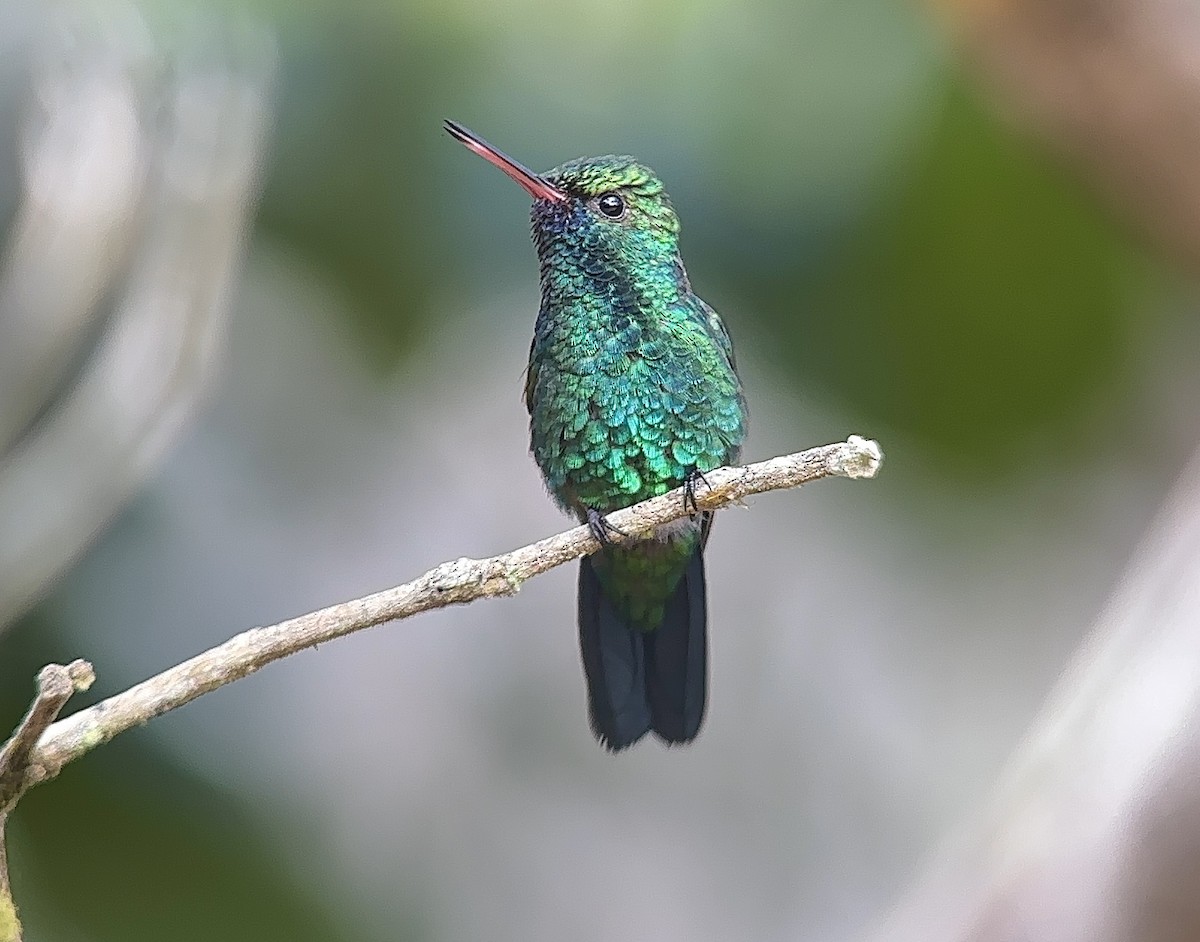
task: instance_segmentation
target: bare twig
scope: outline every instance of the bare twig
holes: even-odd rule
[[[350,633],[432,609],[484,598],[514,595],[524,581],[599,548],[586,526],[581,526],[505,554],[480,560],[464,558],[442,564],[409,583],[278,623],[272,626],[250,629],[123,692],[49,726],[30,755],[21,789],[56,776],[63,766],[124,731],[185,704],[203,694],[253,673],[272,661]],[[739,467],[722,468],[704,473],[709,486],[700,488],[695,500],[700,510],[715,510],[760,492],[794,487],[827,477],[873,478],[883,458],[877,443],[853,435],[846,441]],[[687,514],[681,488],[609,515],[615,528],[637,536]]]
[[[0,751],[0,942],[20,942],[22,932],[13,900],[8,876],[5,833],[8,812],[28,785],[25,773],[37,741],[50,726],[73,693],[87,689],[95,678],[91,666],[84,660],[77,660],[66,666],[50,663],[39,672],[35,697],[27,713],[9,740]]]
[[[54,721],[69,698],[76,692],[86,690],[95,679],[91,664],[77,659],[68,666],[53,664],[43,667],[38,675],[35,697],[28,711],[9,740],[0,751],[0,813],[7,812],[30,783],[27,779],[26,771],[37,742]]]
[[[21,942],[22,932],[11,890],[8,876],[5,831],[7,820],[7,812],[0,810],[0,942]]]

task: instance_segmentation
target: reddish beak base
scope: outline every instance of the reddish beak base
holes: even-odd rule
[[[567,194],[492,146],[473,132],[454,121],[448,119],[444,121],[444,129],[453,137],[469,149],[500,169],[525,189],[534,200],[545,200],[553,202],[564,202],[567,198]]]

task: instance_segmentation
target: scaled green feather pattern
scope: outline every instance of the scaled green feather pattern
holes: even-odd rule
[[[541,269],[542,301],[531,350],[527,388],[532,450],[550,491],[562,506],[586,520],[587,507],[605,513],[681,486],[692,471],[703,472],[737,460],[745,431],[745,405],[729,338],[716,312],[693,293],[678,252],[679,221],[661,183],[651,170],[629,157],[598,157],[569,162],[542,177],[577,198],[565,204],[535,203],[531,216]],[[698,525],[676,530],[670,539],[604,549],[595,559],[600,580],[616,606],[643,630],[653,630],[701,535]],[[618,192],[626,204],[623,219],[607,220],[594,205],[598,196]]]
[[[532,232],[540,264],[541,302],[530,352],[525,394],[530,419],[531,449],[550,492],[562,507],[588,524],[602,548],[580,561],[577,613],[581,657],[587,682],[589,716],[595,737],[610,751],[624,750],[651,732],[670,745],[692,742],[702,726],[707,700],[707,601],[703,551],[713,517],[701,512],[643,538],[612,540],[605,514],[683,485],[693,490],[704,472],[739,459],[747,412],[728,334],[716,312],[693,292],[679,254],[680,222],[659,178],[636,158],[611,156],[576,160],[537,175],[456,122],[446,121],[447,132],[517,182],[533,199]]]

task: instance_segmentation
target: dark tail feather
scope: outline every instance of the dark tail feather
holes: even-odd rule
[[[650,706],[652,728],[668,744],[689,742],[697,736],[704,717],[706,704],[707,645],[706,640],[706,592],[702,547],[697,547],[674,594],[667,603],[663,622],[656,630],[644,635],[646,690]]]
[[[598,740],[608,749],[617,751],[630,746],[651,729],[652,720],[646,685],[645,633],[630,628],[616,612],[602,590],[590,559],[583,556],[580,564],[578,591],[578,619],[582,660],[587,682],[591,725]]]
[[[578,615],[582,658],[587,681],[591,726],[602,745],[614,751],[627,748],[652,729],[667,743],[685,743],[695,738],[703,721],[706,702],[706,594],[702,549],[697,547],[673,596],[666,603],[663,624],[649,633],[627,625],[604,594],[589,557],[581,559],[578,594]]]

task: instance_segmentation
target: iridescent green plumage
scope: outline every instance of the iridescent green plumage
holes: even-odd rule
[[[635,158],[611,156],[574,160],[538,177],[457,126],[447,123],[452,134],[515,178],[533,195],[532,230],[540,264],[542,299],[531,348],[526,389],[532,452],[552,494],[562,507],[585,521],[680,486],[697,474],[737,460],[745,429],[745,406],[728,335],[715,311],[693,293],[678,252],[679,222],[660,180]],[[652,728],[670,743],[694,738],[704,710],[705,616],[702,551],[711,521],[704,513],[650,539],[607,546],[582,563],[580,586],[580,631],[595,730],[607,746],[621,749]]]
[[[744,409],[728,336],[716,313],[692,292],[678,252],[679,222],[659,178],[631,157],[599,157],[569,162],[542,177],[575,198],[564,204],[536,202],[532,211],[533,235],[541,264],[542,301],[531,350],[527,389],[533,454],[553,495],[567,509],[583,517],[588,507],[605,513],[681,486],[691,471],[706,471],[735,460],[744,434]],[[698,527],[682,529],[673,539],[605,549],[594,559],[601,582],[620,611],[642,630],[653,630],[662,619],[662,609],[700,538]],[[618,191],[626,204],[624,219],[611,221],[591,205],[600,196]]]

